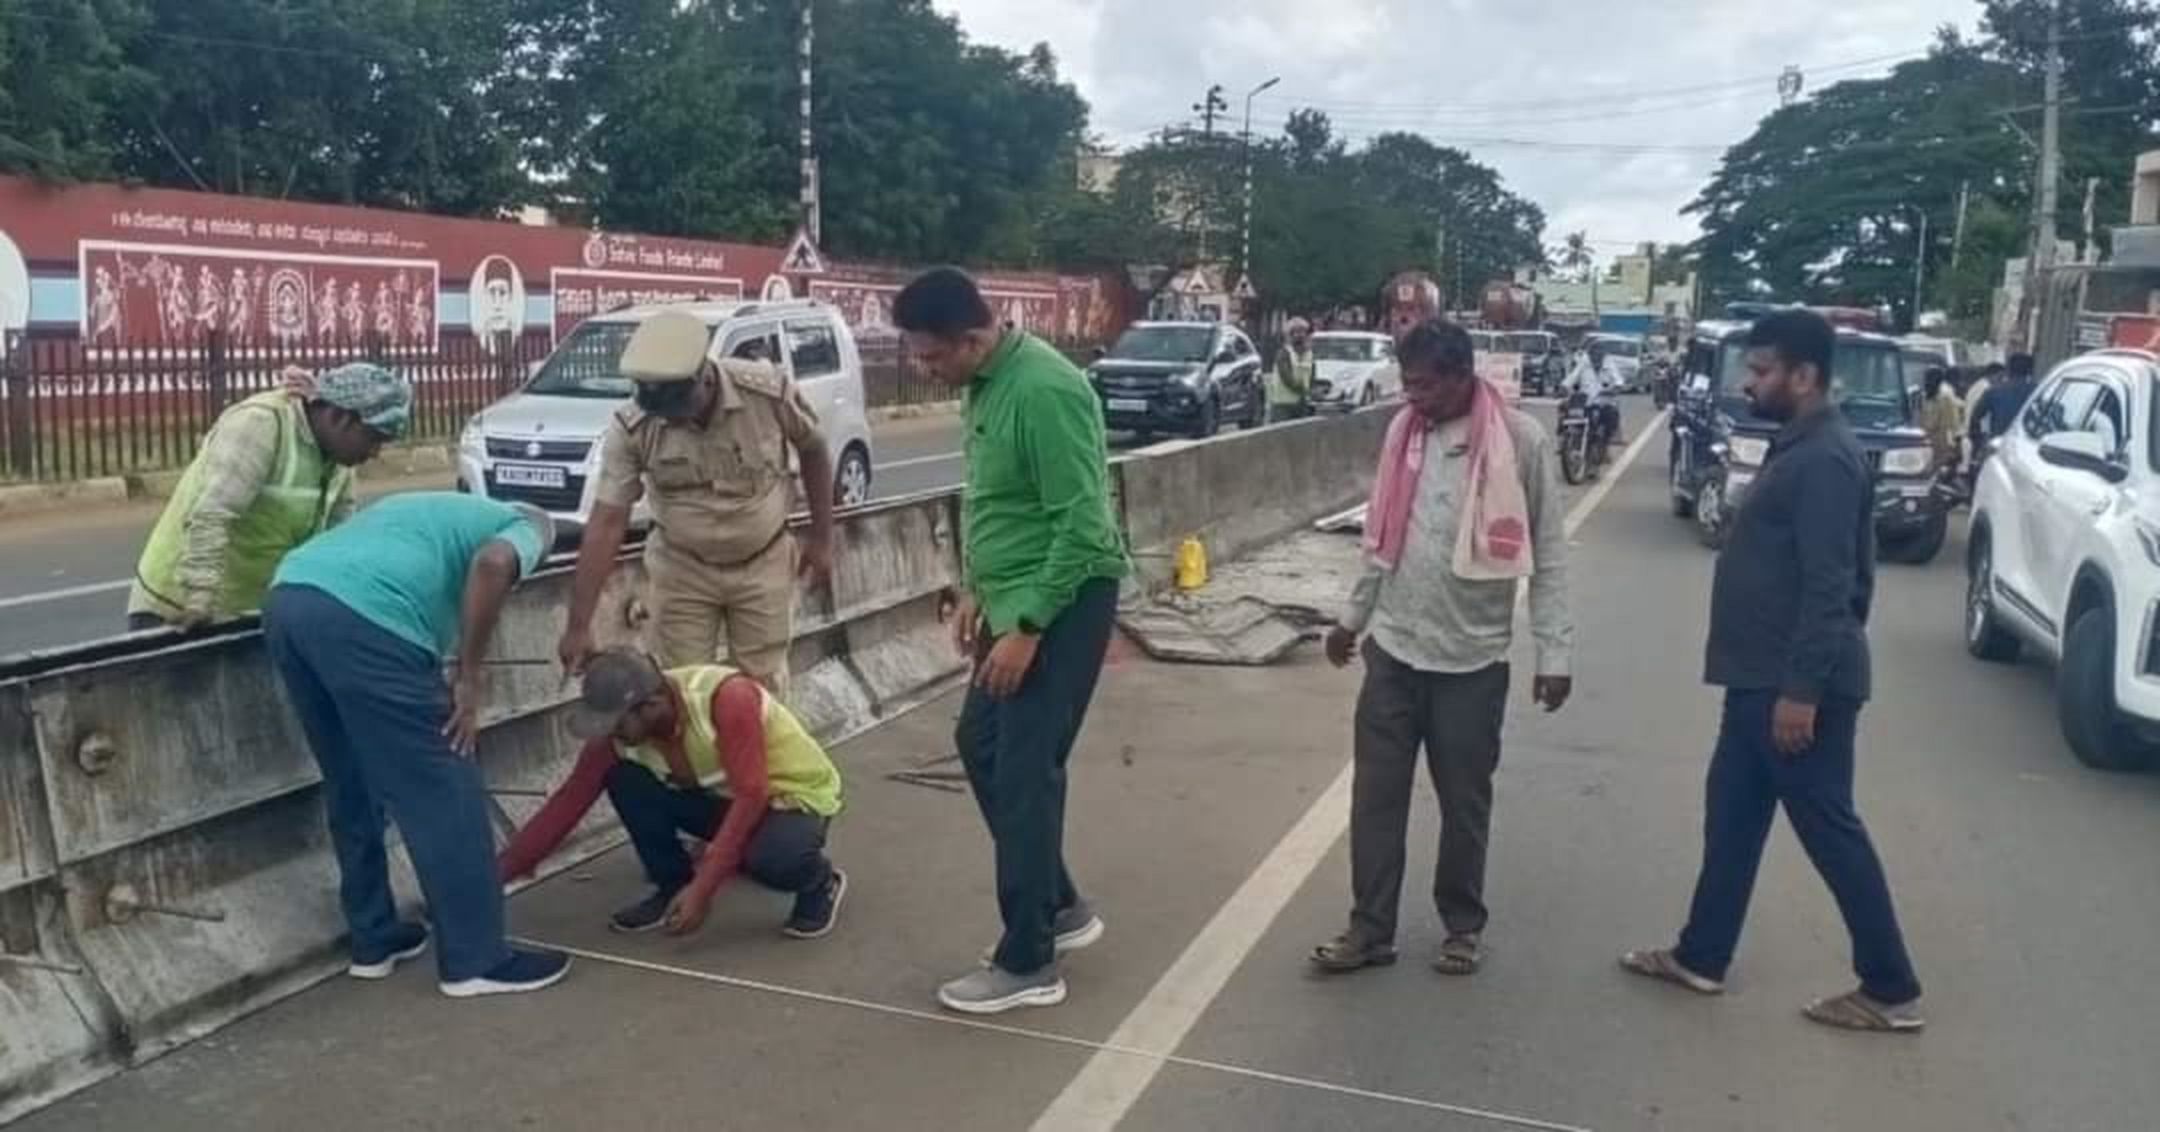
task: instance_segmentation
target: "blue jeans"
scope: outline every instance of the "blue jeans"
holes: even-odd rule
[[[388,934],[397,923],[384,842],[385,814],[396,821],[418,875],[435,929],[439,975],[445,983],[482,976],[508,957],[502,892],[496,874],[487,798],[478,766],[454,752],[442,733],[451,705],[438,658],[367,620],[319,589],[281,585],[272,590],[263,609],[268,651],[321,769],[327,823],[341,871],[341,900],[356,957],[377,957],[388,953]]]
[[[1829,697],[1819,705],[1814,746],[1796,756],[1781,755],[1772,744],[1771,715],[1778,694],[1773,690],[1727,690],[1721,728],[1707,780],[1704,859],[1688,917],[1673,956],[1688,970],[1721,980],[1732,961],[1775,810],[1781,803],[1804,850],[1832,893],[1851,936],[1854,968],[1865,993],[1882,1003],[1899,1004],[1919,998],[1921,991],[1900,931],[1884,871],[1854,805],[1853,786],[1859,701]]]

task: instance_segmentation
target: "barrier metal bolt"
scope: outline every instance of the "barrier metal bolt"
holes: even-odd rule
[[[87,774],[94,776],[107,772],[118,759],[120,752],[113,740],[103,732],[93,731],[82,737],[77,745],[75,753],[78,765]]]
[[[0,967],[13,966],[75,976],[85,975],[84,969],[77,965],[46,959],[38,956],[0,952]]]
[[[109,888],[104,897],[104,910],[107,921],[116,924],[125,924],[141,913],[169,916],[205,922],[222,923],[226,918],[224,911],[193,909],[145,901],[131,884],[121,883]]]

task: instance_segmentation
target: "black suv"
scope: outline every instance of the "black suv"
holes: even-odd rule
[[[1935,485],[1932,450],[1915,421],[1915,379],[1909,381],[1898,341],[1884,336],[1839,329],[1833,364],[1833,395],[1866,452],[1875,485],[1878,555],[1889,561],[1923,563],[1937,555],[1947,534],[1949,503]],[[1708,321],[1698,324],[1687,345],[1671,419],[1670,492],[1674,514],[1694,519],[1705,543],[1716,547],[1747,486],[1759,472],[1778,424],[1755,417],[1744,394],[1747,322]]]
[[[1107,353],[1088,368],[1089,379],[1102,399],[1107,427],[1148,437],[1158,433],[1178,433],[1201,439],[1214,435],[1226,420],[1253,428],[1265,422],[1266,396],[1260,355],[1249,338],[1233,326],[1207,322],[1139,322],[1129,327]]]

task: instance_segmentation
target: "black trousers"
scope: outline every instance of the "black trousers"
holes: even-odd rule
[[[1483,891],[1493,792],[1510,671],[1506,662],[1463,674],[1423,672],[1401,663],[1368,638],[1363,649],[1366,673],[1355,711],[1351,839],[1353,907],[1350,931],[1369,944],[1390,944],[1394,940],[1405,865],[1407,826],[1421,748],[1439,799],[1442,821],[1433,896],[1445,929],[1452,935],[1479,934],[1488,920]]]
[[[993,961],[1012,974],[1031,974],[1054,961],[1052,922],[1057,912],[1080,901],[1062,855],[1067,763],[1097,684],[1114,623],[1118,583],[1098,578],[1083,585],[1074,601],[1043,633],[1033,667],[1014,696],[1000,700],[971,685],[956,730],[956,744],[995,846],[997,894],[1004,930]]]
[[[717,833],[731,801],[708,790],[671,787],[641,765],[623,759],[608,772],[606,791],[652,884],[670,895],[691,883],[696,868],[680,837],[684,833],[707,841]],[[759,884],[785,893],[815,892],[829,881],[833,867],[825,853],[828,819],[809,813],[774,810],[760,822],[744,851],[743,872]]]

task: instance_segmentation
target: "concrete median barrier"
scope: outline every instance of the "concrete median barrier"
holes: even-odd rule
[[[0,1028],[0,1123],[334,974],[343,965],[336,871],[322,824],[316,770],[251,625],[203,637],[151,634],[0,663]],[[793,650],[793,706],[821,738],[838,742],[953,688],[965,671],[938,614],[961,569],[961,494],[947,492],[877,504],[842,515],[833,585],[802,600]],[[1231,557],[1352,501],[1364,490],[1387,415],[1372,413],[1277,428],[1126,458],[1114,470],[1128,540],[1144,556],[1198,534],[1216,557]],[[573,692],[551,661],[571,583],[561,564],[515,592],[499,630],[479,753],[502,830],[527,818],[576,757],[562,717]],[[629,555],[604,595],[595,631],[603,644],[637,641],[648,630],[641,565]],[[620,838],[602,807],[548,867],[568,868]],[[418,899],[408,864],[393,843],[393,875],[408,906]]]

